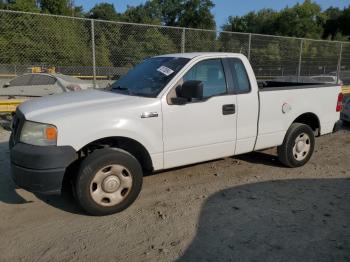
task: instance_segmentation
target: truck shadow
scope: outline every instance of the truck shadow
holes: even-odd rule
[[[341,131],[342,130],[350,131],[350,123],[346,123],[344,121],[341,127]]]
[[[258,151],[255,152],[253,152],[242,155],[238,155],[233,157],[234,159],[238,159],[246,162],[256,164],[260,164],[274,167],[287,168],[279,161],[277,156],[269,153]]]
[[[61,195],[45,195],[35,194],[36,197],[47,204],[48,204],[56,208],[64,211],[67,212],[80,215],[87,216],[88,214],[82,210],[75,200],[71,188],[70,189],[69,186],[63,188]]]
[[[178,261],[350,261],[350,179],[326,179],[312,180],[294,180],[272,181],[245,185],[224,190],[209,197],[202,207],[198,224],[196,236],[183,255]]]

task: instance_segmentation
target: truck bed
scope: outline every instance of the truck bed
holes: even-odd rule
[[[317,83],[295,82],[275,81],[258,81],[258,86],[260,91],[284,90],[293,89],[315,88],[329,87],[334,86],[339,86],[336,84],[331,84]]]
[[[255,149],[257,150],[265,148],[272,145],[278,145],[282,144],[285,135],[291,123],[298,117],[304,114],[311,114],[318,117],[320,128],[320,134],[323,135],[332,132],[335,122],[339,120],[339,116],[336,112],[336,108],[338,95],[341,91],[341,86],[334,84],[305,83],[287,82],[264,81],[263,86],[259,88],[259,102],[260,106],[259,125],[259,133],[257,143]]]

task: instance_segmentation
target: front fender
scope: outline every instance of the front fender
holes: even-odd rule
[[[86,126],[77,128],[72,126],[66,126],[60,130],[58,126],[59,132],[58,141],[59,145],[70,145],[77,151],[86,145],[97,140],[108,137],[123,137],[130,138],[138,142],[144,146],[150,154],[155,154],[162,153],[163,149],[162,134],[161,118],[156,118],[152,119],[120,119],[113,121],[102,121],[91,127]],[[86,121],[80,121],[83,125],[87,123]]]

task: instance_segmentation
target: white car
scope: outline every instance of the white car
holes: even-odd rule
[[[89,89],[93,88],[92,82],[84,80],[71,76],[60,74],[38,73],[28,73],[16,77],[7,83],[0,87],[0,96],[21,97],[37,97],[67,92]]]
[[[244,55],[231,53],[182,53],[154,57],[145,60],[112,85],[111,91],[91,90],[36,99],[20,105],[14,118],[12,134],[10,140],[12,175],[17,185],[30,191],[48,194],[60,194],[64,178],[73,181],[78,202],[89,214],[104,215],[122,211],[134,202],[141,190],[144,173],[176,167],[245,153],[277,146],[280,161],[288,167],[299,167],[308,162],[313,153],[316,136],[332,133],[338,123],[342,106],[341,86],[267,81],[259,89],[252,67]]]
[[[319,75],[315,76],[310,76],[311,79],[316,81],[320,83],[331,84],[337,83],[338,84],[342,86],[343,86],[343,81],[339,79],[338,78],[336,75]]]

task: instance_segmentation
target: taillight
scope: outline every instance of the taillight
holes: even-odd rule
[[[71,91],[77,91],[81,90],[81,87],[78,85],[68,85],[66,88]]]
[[[337,112],[338,112],[342,111],[342,107],[343,95],[342,93],[339,93],[337,102],[336,111]]]

